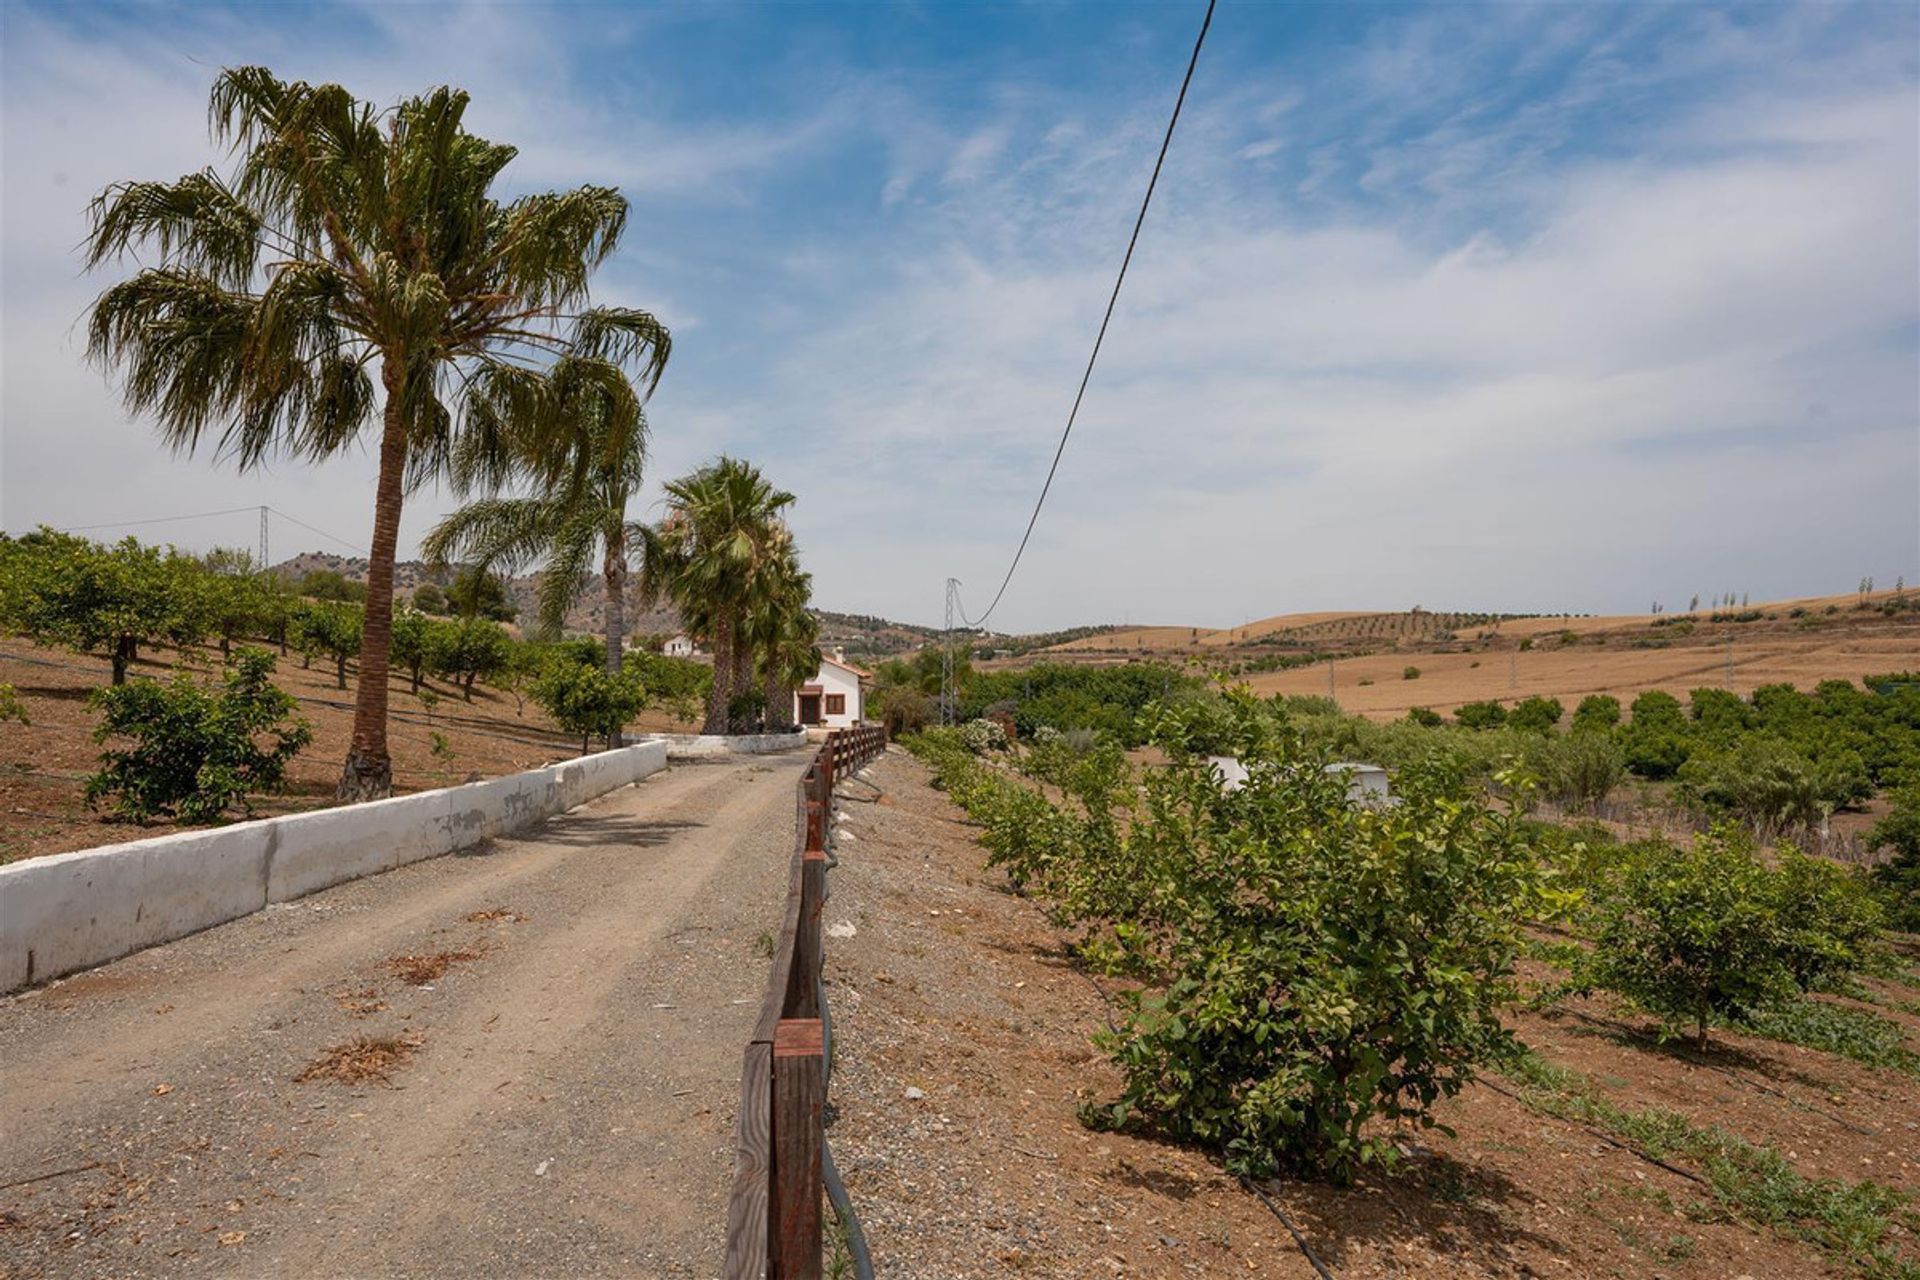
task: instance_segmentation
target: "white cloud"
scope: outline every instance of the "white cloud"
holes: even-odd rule
[[[1920,573],[1920,266],[1915,73],[1906,54],[1840,31],[1841,20],[1819,5],[1758,24],[1677,9],[1499,11],[1510,25],[1458,16],[1387,24],[1297,73],[1211,48],[1064,467],[999,623],[1026,628],[1119,618],[1220,624],[1289,607],[1386,606],[1613,610],[1732,588],[1761,597]],[[1011,554],[1077,384],[1164,120],[1165,97],[1127,73],[1110,92],[1008,77],[959,110],[890,73],[817,68],[800,111],[686,121],[648,100],[649,75],[600,94],[579,89],[573,63],[594,34],[645,61],[668,40],[661,11],[595,10],[587,33],[569,8],[368,6],[344,11],[335,40],[300,44],[268,27],[197,15],[172,34],[67,28],[12,7],[5,54],[4,367],[0,515],[9,529],[267,502],[356,541],[364,537],[373,464],[365,457],[245,479],[161,454],[79,357],[75,323],[101,282],[78,273],[79,209],[107,181],[205,164],[204,95],[212,66],[249,58],[386,99],[443,78],[474,90],[473,127],[521,145],[517,185],[614,180],[638,196],[643,216],[603,280],[606,297],[656,307],[683,341],[655,407],[655,476],[675,474],[723,448],[749,453],[800,495],[798,528],[824,604],[932,620],[950,572],[981,606]],[[1549,87],[1496,111],[1487,67]],[[1587,136],[1597,109],[1619,107],[1638,122],[1614,147]],[[446,506],[429,494],[410,507],[403,543]],[[692,208],[693,231],[663,239],[652,220]],[[1662,95],[1709,82],[1726,86],[1681,108]],[[853,194],[829,216],[818,208],[823,183]],[[1255,23],[1265,11],[1227,9],[1223,23]]]
[[[1593,160],[1536,185],[1531,229],[1437,248],[1389,217],[1319,226],[1249,225],[1243,209],[1186,202],[1155,213],[1050,507],[1001,620],[1015,627],[1114,617],[1231,622],[1222,601],[1249,598],[1257,611],[1300,605],[1622,608],[1733,582],[1757,594],[1816,590],[1913,567],[1920,531],[1920,418],[1915,417],[1916,143],[1911,90],[1765,105],[1821,145],[1787,154],[1741,147],[1685,164]],[[786,359],[776,398],[815,404],[862,453],[861,483],[906,488],[888,506],[932,553],[867,586],[886,600],[931,600],[940,577],[997,578],[1034,495],[1097,321],[1112,266],[1098,251],[984,253],[959,235]],[[1004,193],[989,182],[947,211],[957,228],[1006,217]],[[858,529],[822,547],[828,567],[858,562]],[[823,566],[822,589],[851,599],[860,580]],[[1757,101],[1742,138],[1767,139]],[[993,226],[983,242],[1016,241],[1012,227]]]

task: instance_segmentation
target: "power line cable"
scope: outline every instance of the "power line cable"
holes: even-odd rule
[[[290,522],[308,531],[329,539],[362,555],[370,554],[366,548],[311,525],[270,506],[268,509],[272,514]]]
[[[241,507],[207,512],[132,520],[113,521],[61,528],[60,532],[78,532],[102,529],[130,527],[207,518],[244,513],[258,512],[258,504]]]
[[[993,599],[979,619],[970,619],[961,611],[962,620],[970,627],[981,628],[997,608],[1022,558],[1047,497],[1077,418],[1144,223],[1213,16],[1217,0],[1208,0],[1207,8],[1186,69],[1138,215],[1097,335],[1064,429],[1034,508],[1008,570]]]
[[[104,529],[114,529],[202,519],[246,513],[254,513],[261,509],[259,504],[205,512],[129,520],[111,521],[60,528],[60,532],[81,532]],[[310,532],[330,540],[362,555],[369,554],[365,547],[321,529],[275,508],[266,507],[272,514]]]

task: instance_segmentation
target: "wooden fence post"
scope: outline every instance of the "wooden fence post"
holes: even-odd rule
[[[772,1047],[774,1172],[772,1195],[771,1274],[781,1280],[817,1280],[822,1274],[822,1126],[825,1091],[825,1070],[822,1022],[818,1018],[780,1020]]]
[[[772,1045],[764,1040],[748,1044],[743,1061],[740,1110],[737,1118],[733,1180],[728,1206],[725,1275],[731,1280],[763,1280],[768,1270],[768,1252],[771,1235],[769,1202],[772,1171]]]
[[[824,850],[826,844],[827,826],[826,807],[818,801],[809,800],[805,806],[805,850]]]

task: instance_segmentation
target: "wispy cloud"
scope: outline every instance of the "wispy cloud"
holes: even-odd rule
[[[1920,569],[1920,215],[1914,15],[1884,6],[1725,9],[1691,6],[1224,9],[1059,484],[1000,621],[1031,627],[1119,617],[1217,623],[1288,607],[1362,605],[1617,609],[1719,589],[1795,594]],[[362,5],[271,28],[218,9],[76,22],[60,11],[10,8],[5,70],[5,518],[8,526],[264,500],[355,536],[366,521],[369,462],[245,482],[160,457],[78,358],[69,328],[99,282],[77,277],[78,209],[106,181],[204,164],[204,90],[213,66],[252,58],[387,98],[444,79],[472,89],[474,127],[520,145],[516,185],[616,181],[636,199],[635,231],[604,279],[607,295],[660,309],[683,339],[655,407],[658,475],[727,448],[751,453],[801,496],[798,531],[827,604],[930,618],[947,573],[987,587],[1010,554],[1077,382],[1170,103],[1187,26],[1162,9],[1012,9],[966,25],[924,11],[760,11],[781,39],[716,41],[731,12]],[[410,513],[409,537],[445,505],[429,494]]]

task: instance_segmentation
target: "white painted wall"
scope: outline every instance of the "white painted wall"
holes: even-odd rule
[[[695,646],[690,638],[683,634],[671,637],[663,646],[663,652],[665,656],[674,657],[689,657],[695,652]]]
[[[673,734],[652,734],[648,739],[666,744],[669,759],[692,759],[731,754],[764,754],[792,750],[807,744],[807,736],[797,728],[792,732],[737,735]]]
[[[488,781],[372,802],[32,859],[0,867],[0,992],[93,966],[339,883],[446,853],[518,830],[666,768],[667,745],[657,740]]]
[[[857,673],[826,659],[812,678],[803,683],[809,686],[820,686],[823,710],[821,723],[830,728],[852,727],[861,721],[864,711],[859,677]],[[835,694],[845,695],[845,712],[838,714],[829,714],[824,711],[826,696]],[[800,715],[800,694],[797,689],[794,696],[794,715],[797,723]]]

